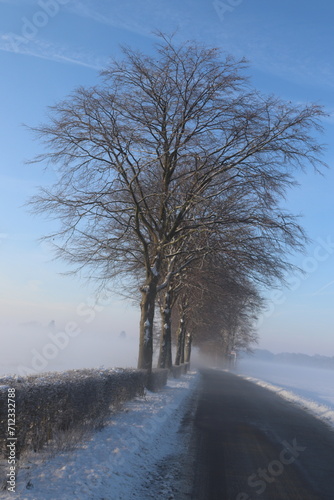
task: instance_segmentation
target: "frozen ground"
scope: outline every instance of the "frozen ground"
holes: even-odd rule
[[[171,468],[156,468],[156,464],[168,459],[172,460],[182,452],[183,440],[179,430],[187,405],[197,382],[197,375],[192,372],[178,380],[169,380],[166,388],[158,393],[148,392],[145,397],[136,399],[126,404],[122,411],[112,417],[104,429],[95,433],[88,439],[72,451],[64,452],[54,456],[38,454],[25,460],[19,471],[15,494],[0,492],[0,499],[53,500],[123,500],[176,499],[173,488],[175,480],[170,473]],[[176,459],[175,468],[180,467]]]
[[[240,360],[238,363],[237,373],[247,379],[275,392],[282,397],[301,406],[305,409],[334,426],[334,370],[330,370],[280,364],[251,360]]]

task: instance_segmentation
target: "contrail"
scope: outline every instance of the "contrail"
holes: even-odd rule
[[[329,287],[333,284],[334,284],[334,280],[330,282],[323,287],[321,288],[317,291],[312,294],[312,296],[317,295],[318,295],[323,291]]]

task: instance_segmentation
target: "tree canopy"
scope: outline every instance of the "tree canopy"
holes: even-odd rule
[[[46,236],[54,244],[57,256],[72,264],[74,272],[85,270],[104,286],[123,276],[139,288],[141,296],[139,367],[151,370],[154,312],[158,295],[178,277],[187,280],[186,267],[202,262],[206,255],[216,255],[220,270],[232,269],[242,278],[267,285],[283,278],[290,266],[287,256],[289,251],[303,247],[305,235],[295,217],[280,207],[287,190],[294,185],[293,170],[320,167],[322,147],[317,138],[324,110],[317,105],[297,106],[273,96],[264,96],[251,86],[245,73],[245,62],[223,54],[220,50],[194,42],[178,45],[169,37],[161,34],[154,55],[147,55],[125,47],[123,60],[114,62],[101,74],[101,83],[91,88],[78,88],[69,97],[50,108],[48,122],[34,129],[45,145],[45,152],[35,159],[58,169],[58,181],[52,186],[43,189],[30,201],[35,212],[52,214],[60,223],[57,231]]]

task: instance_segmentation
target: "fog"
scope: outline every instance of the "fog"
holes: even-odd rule
[[[59,326],[53,320],[46,325],[34,321],[17,326],[5,325],[6,335],[1,336],[0,375],[24,375],[49,371],[62,371],[71,369],[108,367],[133,367],[137,366],[138,346],[139,339],[136,332],[109,328],[110,332],[101,325],[89,325],[81,326],[74,322],[69,322]]]

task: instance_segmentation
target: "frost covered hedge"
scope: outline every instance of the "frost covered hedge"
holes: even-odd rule
[[[0,419],[1,457],[5,454],[5,440],[7,436],[7,407],[8,387],[16,389],[16,421],[17,455],[25,450],[38,450],[60,432],[68,431],[74,428],[98,428],[102,426],[110,413],[111,408],[138,395],[143,395],[147,381],[147,373],[143,370],[114,369],[114,370],[104,369],[100,370],[72,370],[67,372],[28,376],[23,378],[11,377],[0,378]]]
[[[154,392],[158,391],[164,387],[167,383],[168,376],[169,374],[169,370],[167,369],[162,369],[156,368],[158,369],[153,369],[149,376],[148,377],[147,386],[148,390]]]
[[[173,365],[171,368],[171,372],[174,378],[180,378],[183,374],[187,373],[189,367],[189,363],[182,363],[184,364],[177,365]]]

